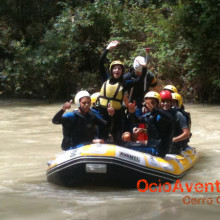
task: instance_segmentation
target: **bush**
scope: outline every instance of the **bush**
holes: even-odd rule
[[[109,62],[119,59],[125,63],[127,70],[132,64],[134,58],[138,55],[145,56],[145,48],[151,47],[151,61],[148,67],[165,83],[170,83],[176,85],[185,98],[208,102],[219,101],[220,86],[219,65],[219,27],[216,22],[220,19],[215,0],[208,1],[202,0],[192,1],[178,1],[172,0],[168,1],[122,0],[104,0],[84,1],[65,1],[59,4],[50,12],[49,7],[37,1],[36,5],[39,10],[42,6],[45,11],[46,19],[45,23],[40,24],[40,20],[34,20],[31,14],[29,21],[25,27],[26,32],[13,29],[14,23],[9,29],[4,22],[11,20],[4,14],[5,21],[0,21],[1,36],[0,47],[11,56],[4,56],[0,63],[2,70],[2,74],[7,78],[4,82],[4,93],[22,96],[48,98],[66,98],[82,89],[87,89],[92,92],[100,89],[101,84],[98,69],[98,59],[109,41],[117,39],[122,43],[108,55]],[[28,6],[33,8],[33,3]],[[35,25],[37,29],[33,30]]]

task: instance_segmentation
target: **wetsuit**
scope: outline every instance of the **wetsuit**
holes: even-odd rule
[[[173,134],[173,118],[171,114],[167,112],[160,109],[155,109],[151,112],[149,112],[142,116],[137,118],[135,114],[130,114],[130,116],[134,122],[134,123],[138,121],[141,122],[145,122],[147,126],[148,141],[147,145],[140,145],[137,149],[137,147],[136,143],[132,149],[149,153],[152,153],[156,155],[161,157],[165,157],[166,154],[170,152]]]
[[[123,107],[120,109],[115,110],[115,114],[112,116],[108,116],[107,106],[103,107],[104,106],[99,105],[99,111],[102,116],[108,123],[107,127],[104,131],[105,135],[105,140],[109,139],[108,138],[108,134],[109,132],[112,134],[114,143],[120,145],[121,143],[121,138],[123,127],[123,123],[124,111]],[[123,73],[120,78],[117,79],[113,77],[114,76],[108,74],[105,67],[105,60],[107,55],[109,51],[107,48],[102,55],[99,61],[99,69],[103,83],[104,82],[108,79],[108,84],[113,85],[117,84],[119,83],[122,88],[122,92],[121,105],[123,101],[123,95],[125,91],[127,91],[137,83],[142,80],[143,80],[145,75],[146,75],[146,68],[143,68],[144,74],[140,77],[132,79],[124,80],[123,77]],[[101,93],[100,96],[101,98]]]
[[[149,71],[147,71],[147,74],[145,74],[144,80],[139,81],[139,82],[134,85],[130,101],[132,102],[135,100],[136,100],[136,104],[138,108],[140,108],[142,107],[142,103],[144,99],[144,95],[148,92],[150,87],[155,87],[157,84],[157,80],[155,76]],[[129,72],[123,75],[123,79],[126,80],[128,80],[138,78],[133,67],[132,69],[131,67],[130,72]],[[130,95],[131,90],[130,88],[129,93]]]
[[[61,109],[54,117],[51,121],[55,124],[62,124],[63,128],[63,140],[61,146],[62,149],[65,150],[69,149],[70,147],[74,148],[77,145],[83,143],[91,142],[94,138],[94,129],[95,125],[101,126],[105,126],[106,125],[106,121],[97,116],[97,114],[92,111],[91,111],[84,115],[80,114],[78,110],[64,114],[64,110]]]
[[[142,109],[143,105],[142,104],[144,99],[144,95],[148,92],[150,87],[155,87],[157,84],[157,80],[155,76],[149,71],[148,70],[146,74],[144,71],[144,69],[142,69],[142,74],[144,74],[144,78],[133,86],[133,87],[128,90],[129,96],[131,102],[136,101],[136,106],[137,106],[136,110],[136,114],[137,116],[141,116],[142,114]],[[123,75],[123,78],[124,80],[135,79],[139,77],[135,74],[135,72],[134,68],[131,68],[129,72]],[[132,125],[129,120],[125,116],[124,125],[124,131],[129,131],[130,133],[133,127],[137,127],[139,125]]]

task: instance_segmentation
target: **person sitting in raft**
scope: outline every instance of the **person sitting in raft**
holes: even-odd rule
[[[103,126],[107,125],[106,121],[101,118],[95,113],[90,109],[91,105],[91,101],[90,94],[86,91],[81,91],[76,94],[75,101],[76,106],[77,105],[78,109],[64,114],[65,111],[71,107],[71,102],[66,102],[61,110],[56,114],[52,120],[53,124],[62,124],[63,130],[63,140],[61,146],[62,149],[65,150],[73,149],[77,147],[81,144],[88,143],[102,143],[104,142],[101,136],[97,139],[94,140],[94,125]]]
[[[140,151],[153,154],[164,158],[166,154],[170,152],[173,134],[173,120],[172,115],[168,113],[159,108],[160,103],[161,99],[160,95],[156,92],[151,91],[146,94],[144,98],[146,105],[149,110],[149,112],[142,116],[138,117],[134,114],[135,110],[135,103],[129,103],[129,110],[130,116],[134,122],[145,122],[146,124],[148,137],[148,141],[147,145],[143,144],[138,145],[135,143],[134,145],[132,144],[125,143],[125,147],[126,146],[131,149]],[[127,138],[128,134],[122,139],[126,141],[125,137]],[[135,132],[137,133],[137,129]],[[131,136],[134,137],[134,135]]]
[[[103,84],[100,91],[99,102],[99,111],[102,116],[108,123],[108,124],[105,130],[105,140],[109,139],[108,138],[108,133],[112,133],[114,143],[120,145],[121,141],[122,130],[123,118],[124,113],[122,108],[122,104],[124,96],[125,91],[126,91],[131,87],[135,85],[139,80],[143,80],[144,75],[138,78],[129,80],[123,80],[123,74],[125,70],[124,64],[118,60],[112,62],[110,66],[110,77],[108,78],[109,75],[105,69],[104,62],[108,52],[113,48],[117,46],[119,42],[117,41],[112,41],[107,47],[105,51],[102,55],[99,62],[99,66],[100,74],[102,75],[102,79],[108,79]],[[142,62],[141,65],[145,66],[147,64]]]
[[[161,100],[162,98],[161,104],[161,108],[165,111],[169,112],[173,117],[174,121],[174,132],[172,142],[171,153],[180,154],[182,150],[184,150],[187,146],[188,141],[189,143],[190,132],[189,127],[187,123],[186,117],[179,111],[175,108],[172,108],[172,97],[171,92],[167,90],[164,90],[160,92]]]
[[[185,108],[183,103],[182,96],[180,94],[176,93],[171,93],[172,97],[172,105],[173,109],[174,107],[182,113],[186,118],[189,129],[191,130],[191,118],[190,113],[185,111]]]
[[[192,135],[191,130],[191,117],[190,113],[185,111],[185,108],[183,103],[182,96],[180,94],[176,93],[171,93],[172,97],[172,108],[176,109],[176,110],[181,112],[186,119],[188,127],[190,132],[190,136],[188,140],[188,143]]]

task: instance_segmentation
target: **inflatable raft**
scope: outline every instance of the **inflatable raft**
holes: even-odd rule
[[[115,145],[107,144],[88,144],[90,145],[85,145],[79,148],[61,152],[48,162],[48,168],[46,173],[48,182],[64,186],[76,186],[99,185],[103,185],[132,186],[136,186],[138,180],[143,179],[147,180],[149,182],[173,182],[180,178],[189,171],[197,161],[198,156],[194,148],[189,147],[179,155],[167,154],[165,158],[161,158]]]

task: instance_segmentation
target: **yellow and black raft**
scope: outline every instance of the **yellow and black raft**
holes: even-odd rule
[[[179,155],[171,154],[167,154],[165,158],[162,158],[145,153],[132,150],[122,147],[110,144],[88,144],[90,145],[85,145],[79,148],[61,152],[48,162],[48,168],[46,173],[48,182],[64,186],[76,186],[99,185],[106,185],[113,186],[111,185],[124,186],[136,186],[138,180],[143,179],[147,180],[149,182],[173,182],[185,175],[196,162],[198,158],[195,148],[188,147]]]

